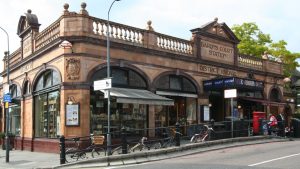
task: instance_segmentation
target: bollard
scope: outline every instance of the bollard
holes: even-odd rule
[[[65,144],[65,138],[62,134],[62,136],[60,136],[60,164],[65,164],[66,160]]]
[[[122,154],[127,154],[127,147],[126,132],[125,127],[122,127],[121,131],[122,143]]]
[[[176,142],[175,146],[180,146],[180,134],[179,130],[180,124],[177,122],[175,126],[176,126],[176,130],[175,139]]]

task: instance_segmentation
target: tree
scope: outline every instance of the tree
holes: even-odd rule
[[[284,74],[286,77],[290,77],[292,72],[296,69],[299,65],[296,59],[300,58],[300,53],[293,53],[290,51],[286,49],[287,44],[288,43],[283,40],[279,40],[278,42],[273,42],[270,35],[268,34],[264,34],[255,23],[244,23],[241,25],[233,25],[232,29],[236,36],[241,40],[239,44],[238,45],[239,53],[247,55],[250,55],[255,56],[261,58],[261,57],[266,50],[273,60],[281,60],[284,64]]]
[[[247,55],[258,56],[256,57],[261,57],[264,52],[269,50],[268,49],[268,44],[273,43],[269,34],[264,34],[258,27],[255,23],[244,23],[241,25],[233,25],[232,29],[236,36],[241,40],[239,44],[238,45],[239,53]]]

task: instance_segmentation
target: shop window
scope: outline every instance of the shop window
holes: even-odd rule
[[[147,105],[137,104],[117,103],[113,100],[111,103],[111,127],[110,127],[112,134],[112,138],[116,138],[120,137],[120,133],[114,131],[120,131],[121,128],[124,127],[128,130],[130,130],[130,134],[127,136],[143,136],[147,134],[142,130],[136,130],[141,129],[147,128],[147,116],[148,118],[147,111]],[[95,92],[91,98],[90,106],[91,116],[91,120],[90,125],[91,123],[90,132],[93,133],[97,133],[102,134],[107,133],[107,100],[103,98],[103,94],[99,92]]]
[[[35,122],[34,128],[35,137],[50,138],[55,138],[59,135],[60,121],[60,108],[59,104],[60,100],[59,84],[61,83],[59,73],[53,70],[48,70],[42,74],[37,81],[34,90],[34,100]]]
[[[16,84],[12,84],[10,87],[10,92],[12,99],[12,104],[11,102],[9,107],[10,119],[10,132],[17,136],[21,135],[20,134],[21,129],[20,116],[20,91]]]

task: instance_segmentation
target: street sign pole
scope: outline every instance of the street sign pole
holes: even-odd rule
[[[231,136],[233,139],[233,98],[231,98]]]
[[[224,90],[224,97],[226,98],[230,98],[231,104],[231,136],[233,139],[233,98],[237,97],[237,90],[235,89],[227,89],[229,90]]]

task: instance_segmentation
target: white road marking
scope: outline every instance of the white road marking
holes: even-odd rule
[[[266,163],[274,161],[283,159],[291,157],[300,155],[300,153],[296,154],[294,154],[290,155],[277,158],[265,161],[253,164],[247,165],[250,166],[254,166]]]

